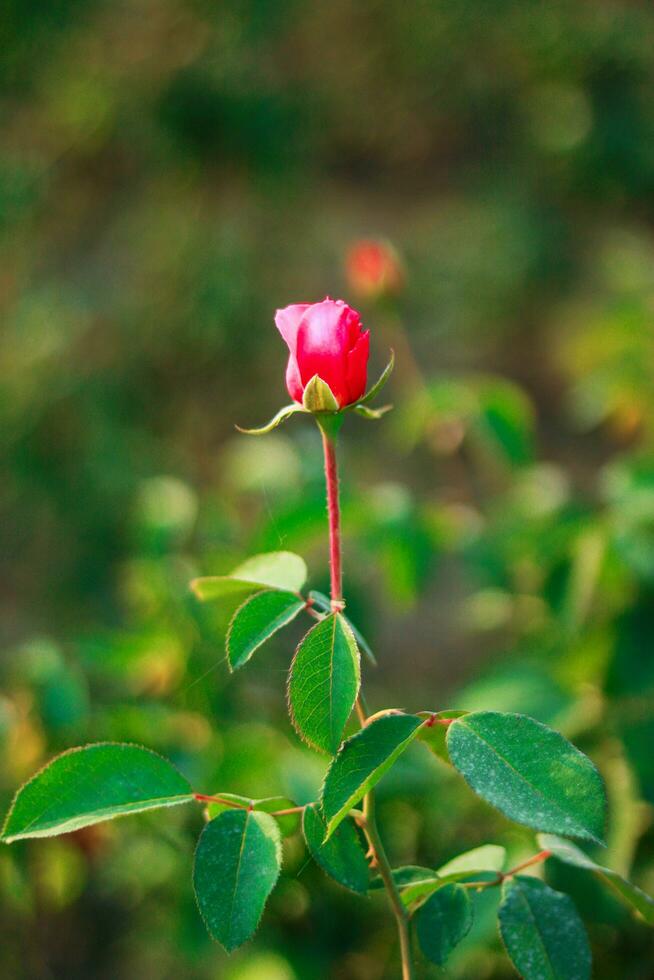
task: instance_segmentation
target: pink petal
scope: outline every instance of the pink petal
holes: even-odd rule
[[[294,354],[290,353],[286,371],[286,381],[287,389],[292,399],[301,404],[304,388],[301,379],[297,361]]]
[[[293,304],[281,309],[277,309],[275,317],[275,323],[279,331],[287,345],[291,353],[295,354],[297,333],[302,317],[311,304]]]
[[[301,379],[304,385],[316,374],[329,385],[340,405],[346,404],[348,397],[346,370],[346,362],[348,346],[348,318],[349,308],[343,304],[328,300],[312,305],[303,316],[296,338],[296,353]]]
[[[347,404],[351,404],[359,400],[365,392],[367,380],[367,366],[369,354],[369,346],[370,334],[367,330],[361,336],[347,357],[347,386],[349,395]]]

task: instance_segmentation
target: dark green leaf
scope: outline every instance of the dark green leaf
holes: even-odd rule
[[[421,719],[415,716],[397,713],[379,717],[345,741],[328,769],[322,789],[321,798],[323,811],[328,827],[328,838],[347,814],[382,777],[413,740],[422,723]]]
[[[493,381],[481,385],[478,392],[479,408],[474,423],[474,431],[487,447],[514,465],[521,465],[530,462],[534,457],[533,408],[522,390],[516,386],[506,381]]]
[[[282,407],[269,422],[262,426],[257,428],[244,428],[237,425],[236,427],[240,433],[257,436],[267,434],[295,413],[303,413],[307,411],[300,404],[295,403]]]
[[[206,807],[208,816],[213,819],[218,814],[234,808],[229,806],[229,802],[237,804],[244,809],[250,807],[255,810],[271,814],[295,807],[294,801],[284,797],[271,797],[260,799],[252,799],[229,793],[222,792],[215,795],[228,802],[224,804],[212,802],[208,803]],[[300,813],[286,814],[276,818],[283,836],[289,836],[297,831],[300,821]]]
[[[206,825],[200,837],[195,855],[193,878],[196,897],[202,916],[211,935],[229,952],[243,944],[256,930],[267,899],[277,880],[281,864],[281,847],[279,830],[273,817],[265,813],[252,810],[230,810],[222,813]]]
[[[567,864],[593,872],[598,877],[612,888],[626,904],[639,913],[649,924],[654,925],[654,899],[616,872],[596,863],[579,848],[570,842],[548,834],[539,834],[538,838],[540,846],[544,849],[549,850],[554,857]]]
[[[373,666],[377,666],[377,662],[373,652],[367,641],[350,619],[342,614],[352,631],[359,648],[369,660]],[[309,598],[313,600],[316,606],[326,613],[331,612],[331,603],[328,597],[317,591],[313,590],[309,592]]]
[[[455,720],[448,728],[447,745],[451,761],[476,793],[516,822],[541,830],[578,837],[601,843],[604,830],[606,802],[601,778],[590,760],[558,733],[523,715],[494,712],[476,712]]]
[[[303,831],[308,848],[314,859],[324,871],[342,885],[355,892],[363,894],[368,890],[369,868],[358,830],[351,819],[344,820],[326,843],[324,843],[327,828],[318,806],[312,803],[305,808],[303,819]]]
[[[585,930],[572,900],[567,896],[550,888],[540,880],[524,876],[518,876],[509,880],[503,887],[503,896],[499,911],[499,922],[502,939],[513,964],[524,980],[589,980],[591,973],[591,955]]]
[[[267,590],[250,597],[237,609],[230,623],[226,641],[228,660],[231,669],[234,670],[244,665],[258,648],[275,633],[293,620],[305,606],[305,601],[289,591]]]
[[[310,744],[319,749],[332,753],[336,751],[342,739],[343,731],[357,697],[360,683],[359,653],[351,629],[339,613],[332,613],[314,626],[299,644],[291,665],[288,684],[288,698],[292,721],[299,734]]]
[[[416,914],[416,929],[420,947],[428,960],[442,966],[452,950],[465,936],[471,928],[473,915],[471,902],[465,889],[455,884],[450,884],[441,888],[429,898]]]
[[[57,757],[28,781],[16,794],[4,826],[2,837],[7,843],[21,838],[53,836],[71,831],[122,815],[184,803],[194,799],[188,782],[170,762],[150,750],[137,745],[113,743],[100,743],[70,750]]]
[[[433,722],[422,727],[417,738],[426,745],[442,761],[449,765],[451,764],[447,750],[446,738],[448,725],[438,724],[438,720],[455,719],[463,716],[467,712],[460,710],[445,710],[433,713],[426,711],[417,713],[420,718]]]

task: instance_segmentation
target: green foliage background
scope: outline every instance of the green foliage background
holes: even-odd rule
[[[604,863],[654,891],[654,661],[651,648],[654,617],[654,13],[649,2],[497,0],[307,4],[292,0],[8,1],[0,23],[0,444],[2,449],[0,787],[4,801],[43,762],[69,745],[103,739],[140,741],[172,757],[199,790],[314,799],[325,761],[300,746],[285,713],[284,679],[291,652],[287,631],[233,678],[224,665],[225,608],[199,607],[187,589],[193,575],[225,572],[251,552],[284,547],[306,556],[315,588],[327,588],[323,490],[318,438],[307,421],[295,419],[261,441],[235,435],[233,425],[263,423],[284,401],[284,349],[271,320],[275,307],[335,294],[357,303],[344,278],[343,253],[357,236],[388,236],[405,256],[408,288],[394,305],[358,304],[372,333],[374,370],[396,349],[395,412],[380,424],[351,420],[343,445],[347,607],[374,647],[381,667],[365,673],[372,709],[394,704],[412,710],[457,707],[523,711],[562,730],[597,762],[608,785],[612,820]],[[256,939],[230,960],[207,938],[192,898],[189,866],[202,815],[179,811],[136,817],[62,838],[19,844],[0,852],[0,971],[4,977],[290,980],[318,977],[375,980],[395,975],[394,934],[381,900],[362,900],[330,885],[293,838],[285,843],[285,869]],[[459,780],[415,747],[380,787],[380,821],[394,862],[437,866],[459,851],[493,839],[519,858],[533,849],[532,838],[474,799]],[[554,866],[547,878],[568,888],[590,929],[598,978],[649,978],[654,970],[652,935],[575,869]],[[495,932],[492,892],[487,909],[451,960],[453,977],[498,980],[510,975]]]

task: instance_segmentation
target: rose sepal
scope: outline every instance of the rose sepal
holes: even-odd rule
[[[389,362],[376,382],[354,405],[347,407],[357,408],[361,405],[366,405],[378,395],[388,380],[393,370],[395,361],[395,355],[393,349],[391,349]],[[378,410],[380,411],[389,410],[390,406],[387,408]]]
[[[266,434],[270,432],[292,415],[298,413],[307,413],[307,410],[301,405],[296,403],[292,403],[281,408],[270,421],[261,427],[249,428],[244,428],[238,425],[234,426],[238,431],[244,434],[257,436]]]

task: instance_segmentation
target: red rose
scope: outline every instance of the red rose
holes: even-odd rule
[[[319,303],[290,305],[276,313],[275,322],[290,351],[286,375],[287,388],[294,401],[302,403],[304,389],[315,375],[329,386],[340,409],[357,402],[364,395],[367,379],[367,364],[369,352],[369,331],[363,332],[359,314],[340,299],[336,301],[327,298]]]
[[[398,293],[403,286],[404,276],[400,259],[396,251],[387,241],[363,240],[353,244],[348,252],[346,260],[346,272],[351,288],[358,294],[365,297],[374,298]]]

